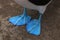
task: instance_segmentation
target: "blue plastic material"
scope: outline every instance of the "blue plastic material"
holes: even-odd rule
[[[41,18],[42,14],[41,16],[40,14],[39,19],[35,19],[30,21],[27,25],[26,27],[26,31],[29,33],[37,36],[40,35],[41,31]]]
[[[26,24],[27,23],[30,21],[31,17],[26,14],[27,10],[26,12],[26,8],[25,7],[22,15],[20,15],[9,18],[9,22],[10,22],[15,25],[17,26]]]

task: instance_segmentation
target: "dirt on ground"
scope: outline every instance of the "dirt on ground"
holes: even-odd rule
[[[23,7],[19,5],[12,0],[0,0],[0,40],[60,40],[60,0],[53,0],[51,4],[50,4],[45,12],[45,13],[42,18],[42,24],[41,29],[42,27],[40,36],[35,36],[27,33],[25,29],[26,25],[20,26],[16,26],[8,22],[8,20],[10,17],[22,14],[23,8]],[[31,19],[35,19],[36,18],[37,20],[38,16],[38,12],[36,10],[32,10],[28,9],[27,8],[28,14],[29,15],[33,18]]]

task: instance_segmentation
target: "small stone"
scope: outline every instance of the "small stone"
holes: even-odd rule
[[[0,3],[0,9],[3,8],[3,7]]]
[[[0,36],[0,40],[3,40],[3,37],[1,33]]]
[[[14,3],[11,2],[10,4],[13,8],[14,7]]]
[[[2,21],[2,15],[0,15],[0,21]]]

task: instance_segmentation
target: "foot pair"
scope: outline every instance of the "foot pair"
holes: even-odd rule
[[[15,25],[17,25],[17,26],[26,24],[26,31],[31,34],[36,35],[40,35],[41,31],[41,16],[43,15],[40,15],[39,19],[37,19],[31,20],[31,17],[26,14],[26,8],[24,8],[24,10],[23,15],[16,16],[9,18],[9,22],[10,22]]]

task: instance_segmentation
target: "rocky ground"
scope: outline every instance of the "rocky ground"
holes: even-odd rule
[[[23,7],[22,7],[16,3],[12,0],[0,0],[0,40],[60,40],[60,0],[53,0],[52,2],[48,7],[44,15],[43,14],[42,25],[42,31],[40,36],[36,36],[28,34],[25,29],[25,25],[21,26],[22,27],[18,26],[15,26],[8,22],[8,18],[12,17],[13,16],[21,14],[23,10]],[[33,10],[27,9],[28,13],[28,15],[29,15],[33,18],[31,19],[37,18],[38,13],[37,15],[38,12]],[[31,13],[32,13],[32,14],[31,15]],[[34,16],[33,17],[33,15],[34,15]]]

